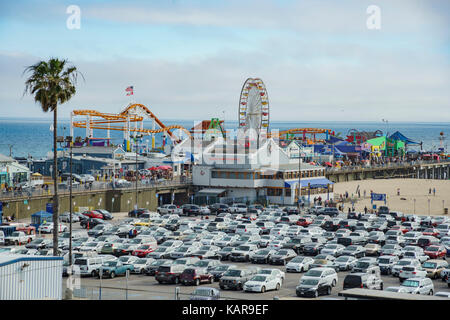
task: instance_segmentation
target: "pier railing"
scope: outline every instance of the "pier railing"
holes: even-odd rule
[[[367,170],[375,169],[396,168],[403,168],[421,165],[432,164],[450,164],[450,160],[446,160],[438,161],[432,160],[428,161],[424,160],[418,160],[414,161],[395,163],[373,164],[368,166],[364,165],[360,165],[346,166],[338,168],[325,168],[326,173],[334,173],[350,171]]]
[[[74,184],[72,187],[72,193],[75,194],[91,191],[118,190],[136,190],[136,181],[131,181],[125,184],[115,185],[111,182],[96,181],[92,185],[86,184]],[[42,196],[50,196],[54,194],[53,186],[50,185],[47,190],[41,187],[29,188],[23,190],[5,191],[0,192],[0,201],[10,200],[18,198],[25,198],[23,199]],[[171,180],[154,180],[146,179],[138,181],[137,186],[137,190],[156,187],[173,187],[188,186],[192,184],[192,178],[182,177],[178,177]],[[58,185],[58,195],[69,195],[70,192],[69,187]]]

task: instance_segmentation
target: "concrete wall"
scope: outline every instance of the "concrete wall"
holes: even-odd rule
[[[114,190],[92,191],[85,191],[81,193],[73,193],[73,204],[74,212],[79,207],[92,207],[95,209],[105,209],[111,212],[128,212],[134,208],[136,196],[136,192],[133,188],[128,190]],[[137,199],[139,208],[147,208],[155,212],[158,205],[156,193],[158,192],[161,203],[170,203],[173,191],[175,194],[174,204],[179,204],[188,203],[188,196],[189,188],[186,186],[179,187],[149,188],[138,189],[138,194]],[[15,215],[16,220],[31,217],[32,214],[38,211],[46,209],[46,204],[52,202],[53,198],[50,194],[50,196],[41,196],[28,199],[23,198],[3,201],[3,217]],[[69,194],[65,194],[59,196],[59,213],[69,211]]]

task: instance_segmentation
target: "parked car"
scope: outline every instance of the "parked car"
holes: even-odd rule
[[[230,269],[237,268],[237,265],[223,264],[221,264],[211,269],[210,273],[213,275],[214,281],[219,281],[223,274]]]
[[[330,295],[332,290],[332,286],[327,280],[326,278],[301,278],[298,286],[296,286],[296,294],[298,297],[309,296],[316,298],[320,295]]]
[[[397,256],[395,256],[383,255],[378,258],[378,266],[380,267],[380,271],[382,275],[390,275],[392,272],[392,268],[398,263],[399,259]]]
[[[209,287],[202,287],[200,288],[196,288],[192,294],[190,296],[190,300],[220,300],[220,292],[218,289]]]
[[[323,279],[324,283],[328,285],[331,285],[331,287],[335,287],[337,285],[338,281],[338,277],[336,271],[332,268],[328,268],[320,267],[318,268],[312,268],[306,272],[302,278],[303,279]]]
[[[399,281],[402,282],[406,279],[416,277],[426,277],[427,275],[427,271],[421,267],[419,266],[404,266],[399,272]]]
[[[129,264],[125,264],[121,261],[119,260],[115,260],[117,261],[108,261],[103,264],[100,268],[100,271],[98,275],[98,278],[102,277],[103,278],[108,277],[112,279],[116,276],[125,276],[127,272],[127,271],[131,273],[134,269],[133,265]]]
[[[197,286],[204,282],[211,284],[213,281],[213,275],[208,272],[206,268],[199,268],[189,267],[185,269],[184,269],[180,276],[180,282],[184,285],[193,284]]]
[[[268,275],[256,274],[246,282],[243,287],[244,291],[249,292],[258,292],[263,293],[270,290],[280,290],[282,284],[281,279],[273,275]]]
[[[354,256],[342,255],[334,260],[332,264],[332,267],[337,271],[347,271],[352,269],[355,265],[357,261],[357,260]]]
[[[292,259],[297,256],[296,252],[294,250],[290,249],[279,249],[279,250],[272,254],[269,258],[269,264],[280,264],[285,265]]]
[[[378,274],[360,273],[352,273],[345,276],[343,283],[343,289],[359,288],[376,289],[383,290],[383,282]]]
[[[409,278],[403,281],[403,282],[400,287],[404,289],[406,292],[414,294],[429,295],[433,295],[434,291],[434,286],[432,280],[428,278],[419,278],[415,277],[413,278]]]
[[[286,264],[286,272],[305,272],[309,270],[314,260],[313,258],[304,256],[296,256]]]
[[[226,271],[222,276],[219,282],[220,289],[224,290],[227,289],[231,289],[242,290],[245,283],[257,273],[258,269],[256,268],[234,268]]]
[[[438,258],[446,259],[446,256],[447,252],[444,246],[442,245],[433,245],[426,247],[424,250],[424,254],[428,256],[432,259],[440,259]]]
[[[427,273],[427,277],[434,279],[440,278],[442,273],[444,269],[448,268],[449,265],[447,261],[443,260],[438,260],[432,259],[426,261],[422,264],[423,270],[424,268]]]
[[[185,268],[183,265],[178,265],[173,264],[169,265],[163,265],[159,266],[155,274],[155,278],[160,284],[163,283],[171,283],[178,284],[180,281],[180,277]]]
[[[157,273],[156,272],[161,265],[170,265],[174,263],[174,260],[166,259],[156,259],[158,260],[154,260],[147,268],[145,272],[146,275],[149,276],[153,276]]]

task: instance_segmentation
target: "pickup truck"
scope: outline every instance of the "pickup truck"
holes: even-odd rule
[[[108,277],[112,279],[117,275],[121,275],[125,276],[128,269],[130,274],[134,270],[134,266],[130,264],[124,264],[120,261],[108,261],[102,265],[100,269],[101,271],[102,269],[102,277]],[[97,277],[100,277],[100,273],[99,276]]]
[[[25,232],[21,231],[15,231],[9,236],[5,237],[5,245],[11,245],[9,244],[20,245],[25,244],[30,242],[35,239],[36,236],[34,232],[27,234]]]

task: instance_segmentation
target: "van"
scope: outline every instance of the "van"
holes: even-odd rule
[[[96,257],[91,257],[79,258],[75,259],[74,265],[79,267],[81,277],[82,276],[95,276],[98,274],[99,270],[103,263],[104,258],[98,256]]]
[[[347,275],[344,279],[343,285],[343,289],[361,288],[372,289],[376,289],[383,290],[383,282],[378,274],[358,273],[352,273]]]

